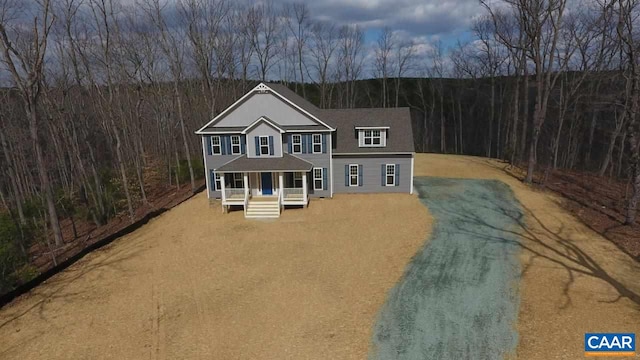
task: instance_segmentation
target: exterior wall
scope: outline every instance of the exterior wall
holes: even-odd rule
[[[390,154],[388,155],[366,155],[334,156],[333,161],[334,172],[333,176],[334,190],[335,193],[391,193],[398,192],[409,193],[411,190],[411,163],[412,155],[398,155]],[[381,164],[400,164],[399,179],[399,186],[382,186]],[[362,165],[362,185],[357,187],[345,186],[345,165],[356,164]]]
[[[247,146],[247,156],[251,158],[256,157],[282,157],[282,137],[279,131],[275,129],[269,125],[265,123],[260,123],[249,131],[246,136]],[[256,155],[255,136],[273,136],[273,143],[274,155]]]
[[[304,114],[295,109],[290,105],[279,98],[275,95],[268,93],[254,93],[241,104],[227,114],[214,125],[217,126],[226,127],[245,126],[249,126],[262,116],[266,117],[281,125],[315,125],[316,123]]]
[[[332,176],[331,171],[331,155],[330,142],[327,142],[327,152],[318,154],[290,154],[311,163],[315,167],[326,168],[327,190],[313,190],[313,176],[312,172],[307,173],[308,187],[308,193],[310,197],[331,197],[331,180]],[[283,153],[288,153],[288,138],[285,133],[283,137],[282,150]]]
[[[209,198],[221,198],[221,192],[218,188],[216,191],[211,191],[214,185],[211,181],[210,174],[210,170],[217,168],[243,155],[208,155],[205,148],[204,155],[205,160],[204,164],[205,166],[205,171],[207,178],[207,189]]]

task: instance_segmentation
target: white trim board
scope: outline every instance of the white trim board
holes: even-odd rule
[[[233,109],[239,104],[255,92],[259,93],[263,93],[266,91],[270,91],[278,97],[296,109],[327,128],[327,129],[331,131],[335,131],[336,129],[330,126],[315,116],[294,103],[290,100],[281,94],[274,90],[269,87],[264,83],[260,83],[223,111],[199,129],[195,133],[200,135],[207,134],[203,131],[212,124],[224,116]]]

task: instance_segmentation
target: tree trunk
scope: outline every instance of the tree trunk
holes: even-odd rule
[[[51,227],[54,237],[55,245],[59,247],[63,245],[63,238],[55,205],[54,195],[51,186],[49,177],[39,141],[38,128],[39,117],[37,111],[37,102],[35,99],[31,98],[26,109],[26,112],[29,119],[30,133],[36,156],[36,162],[39,175],[40,181],[44,194],[50,221]]]
[[[174,82],[174,90],[176,97],[178,111],[178,115],[180,124],[182,138],[184,145],[184,149],[187,162],[189,170],[191,185],[191,191],[195,192],[196,189],[195,184],[195,178],[192,163],[188,142],[183,113],[181,96],[180,96],[177,82]]]

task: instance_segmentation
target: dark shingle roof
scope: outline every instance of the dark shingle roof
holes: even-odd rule
[[[317,118],[323,121],[320,114],[321,110],[310,102],[305,99],[297,94],[286,86],[282,84],[274,83],[267,83],[266,85],[273,90],[286,98],[301,108],[313,115]]]
[[[410,108],[357,108],[355,109],[327,109],[321,110],[321,119],[337,129],[337,135],[334,153],[359,153],[382,152],[415,152],[410,112]],[[375,148],[365,147],[359,147],[356,129],[356,127],[389,127],[387,138],[386,147]]]
[[[284,153],[282,157],[263,157],[249,158],[245,155],[229,162],[214,170],[222,172],[267,171],[309,171],[314,167],[311,163],[289,154]]]

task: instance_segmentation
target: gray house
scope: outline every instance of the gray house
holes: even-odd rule
[[[285,206],[307,206],[311,198],[332,197],[336,193],[377,193],[386,192],[411,193],[413,188],[414,146],[409,108],[319,109],[283,85],[261,83],[197,131],[202,137],[208,199],[221,199],[225,212],[231,206],[243,207],[246,217],[278,217]]]

